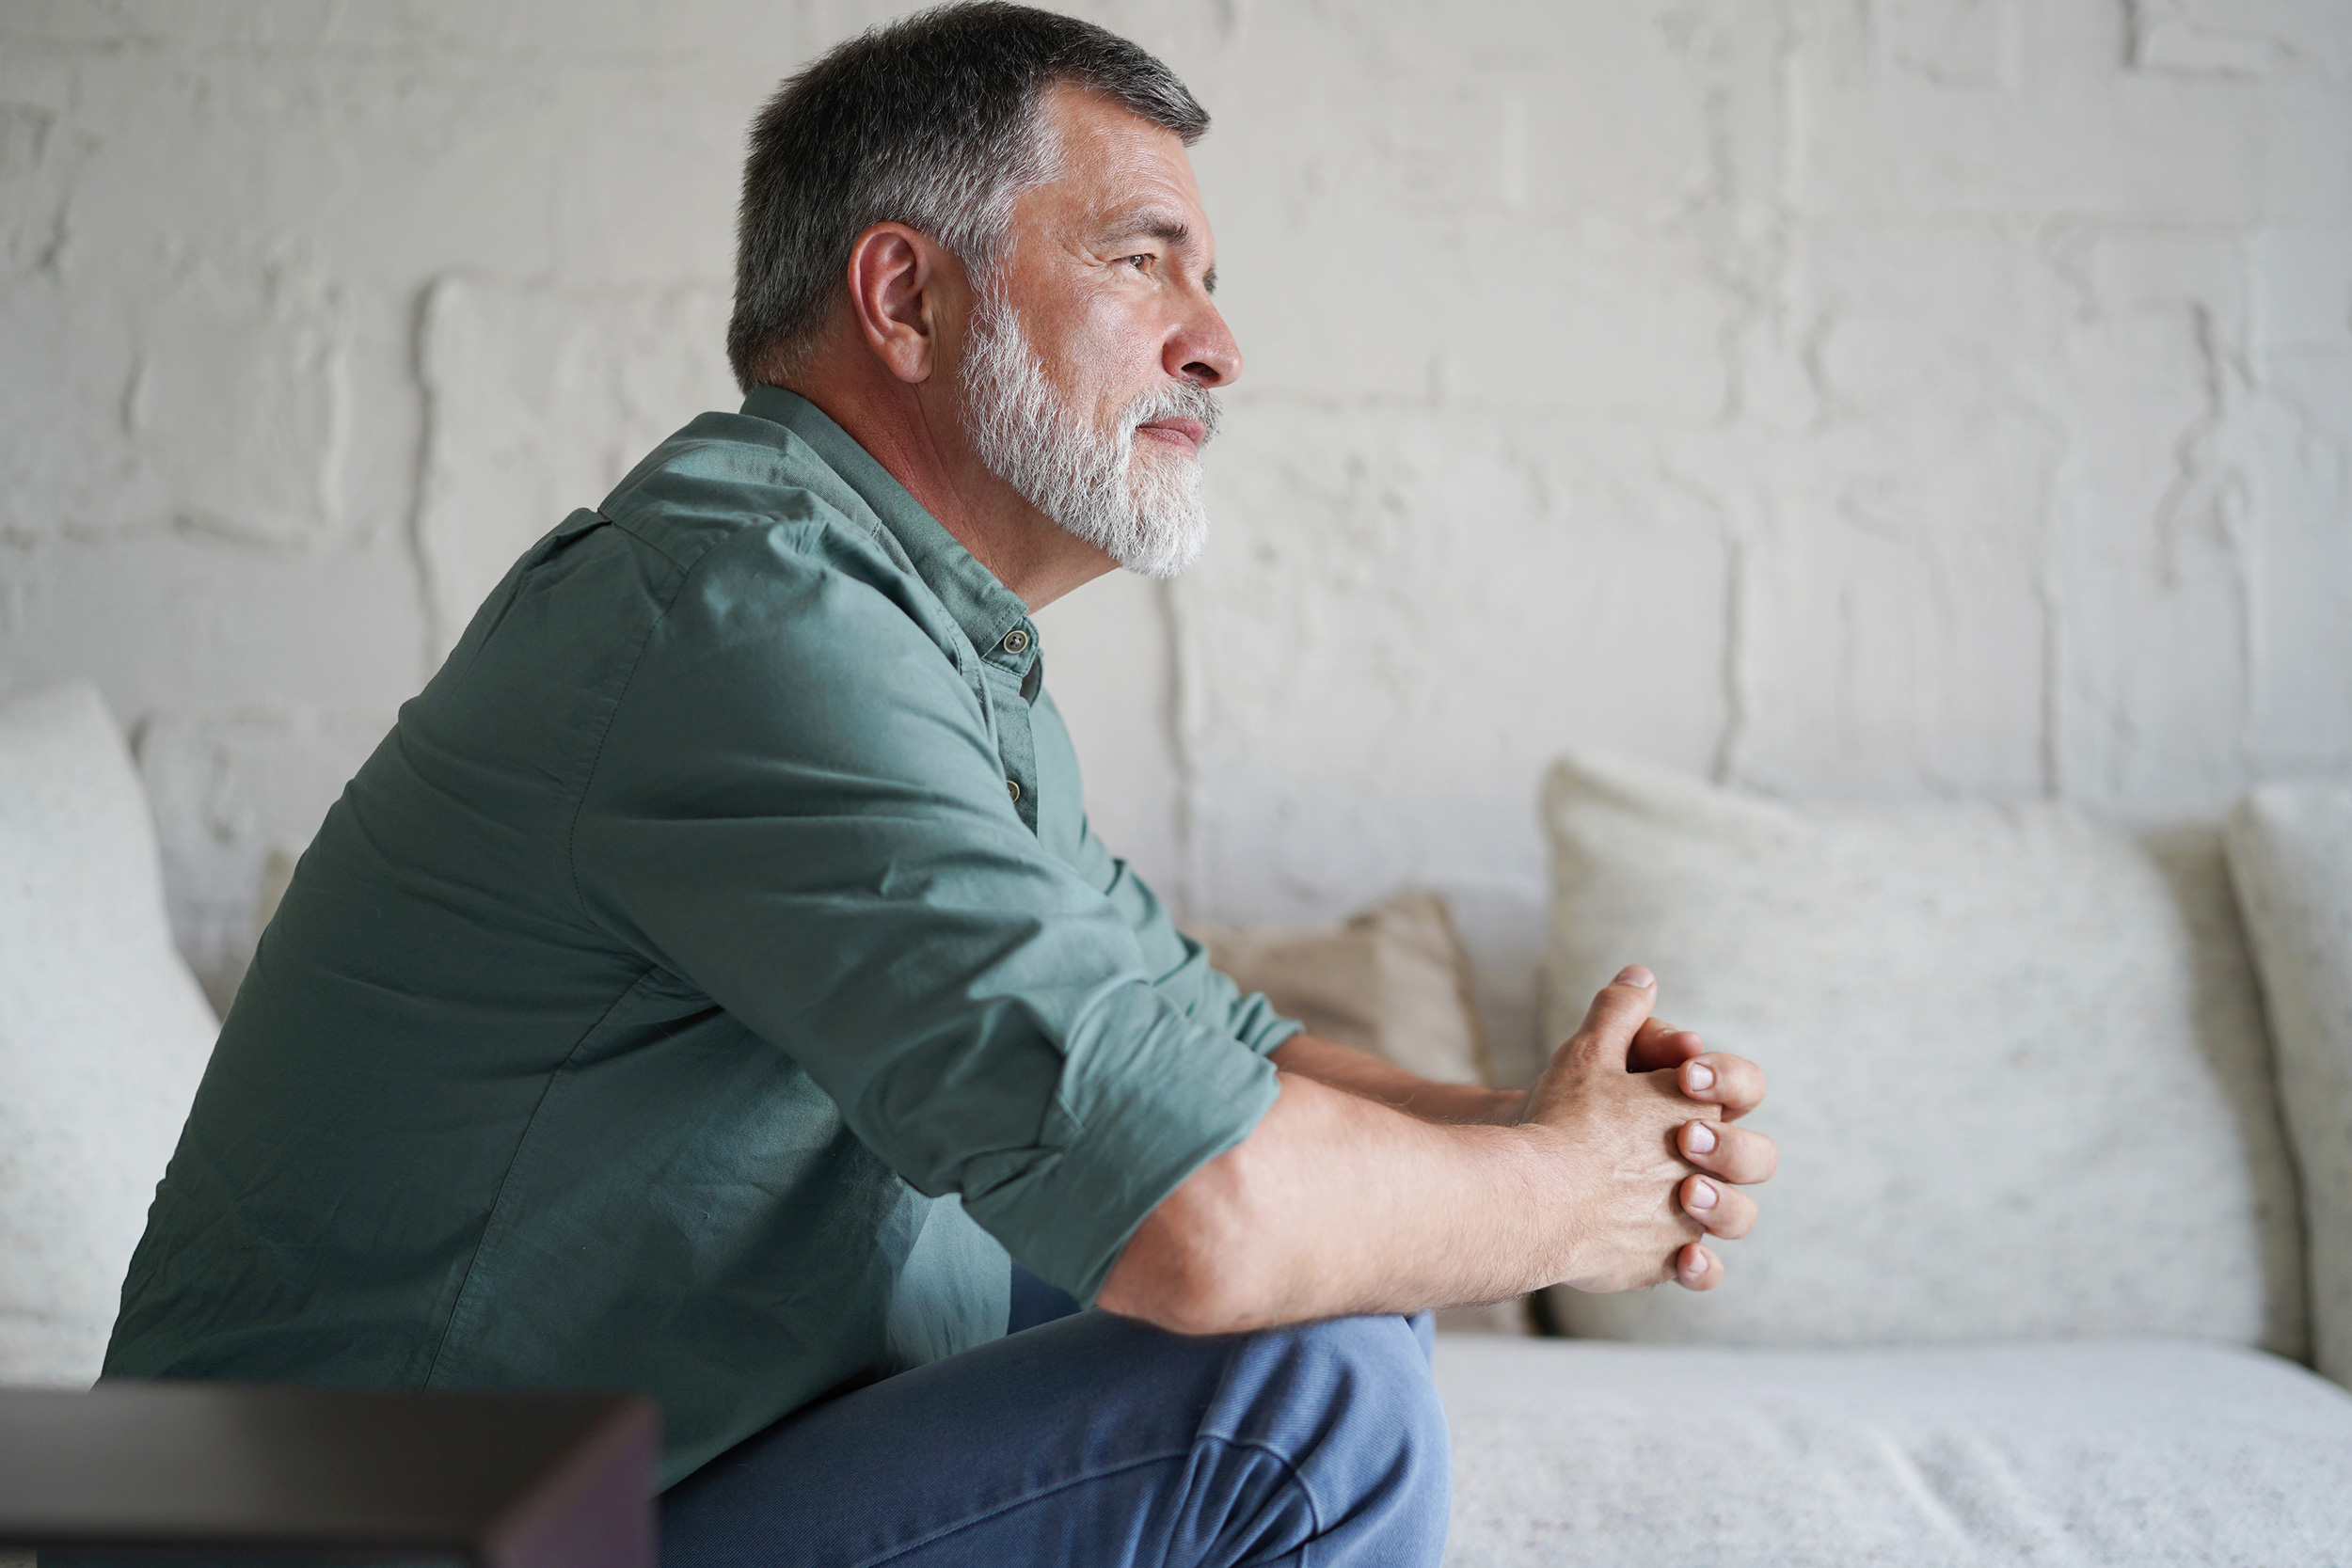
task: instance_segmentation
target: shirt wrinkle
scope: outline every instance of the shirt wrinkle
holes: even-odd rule
[[[531,1132],[563,1074],[602,1025],[657,970],[650,966],[627,987],[621,989],[601,1014],[582,1032],[564,1060],[547,1075],[529,1117],[521,1127],[473,1244],[437,1336],[433,1354],[422,1378],[423,1385],[431,1387],[449,1338],[464,1309],[474,1272],[498,1225],[507,1183],[529,1144]]]
[[[1142,1218],[1194,1170],[1245,1137],[1276,1095],[1269,1052],[1298,1027],[1214,972],[1087,823],[1076,755],[1049,689],[1027,609],[814,404],[771,388],[693,421],[520,560],[325,818],[240,990],[126,1283],[106,1374],[452,1386],[606,1386],[643,1389],[663,1408],[665,1483],[834,1388],[985,1342],[1006,1327],[1009,1256],[1089,1300]]]

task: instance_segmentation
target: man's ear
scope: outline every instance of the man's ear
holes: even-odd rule
[[[927,381],[940,365],[942,326],[948,318],[949,300],[963,293],[961,266],[950,254],[927,236],[904,225],[887,221],[868,228],[854,241],[847,271],[850,307],[864,342],[898,380],[914,385]]]

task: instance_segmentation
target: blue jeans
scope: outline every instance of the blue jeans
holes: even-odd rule
[[[1435,1568],[1442,1552],[1450,1501],[1449,1443],[1427,1360],[1428,1319],[1356,1318],[1241,1336],[1189,1339],[1099,1311],[1059,1317],[794,1414],[716,1459],[661,1498],[662,1568],[854,1568],[887,1563],[901,1568]],[[1051,1317],[1056,1291],[1015,1275],[1013,1325]]]

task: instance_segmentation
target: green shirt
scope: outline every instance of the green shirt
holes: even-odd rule
[[[816,1397],[985,1342],[1005,1331],[1010,1256],[1089,1300],[1137,1223],[1196,1167],[1243,1139],[1275,1097],[1269,1053],[1297,1027],[1240,995],[1088,829],[1074,752],[1049,696],[1027,610],[834,423],[800,397],[761,388],[737,415],[705,414],[651,454],[596,512],[577,512],[524,556],[325,819],[239,991],[130,1271],[107,1373],[370,1385],[621,1386],[657,1396],[667,1422],[666,1482]]]

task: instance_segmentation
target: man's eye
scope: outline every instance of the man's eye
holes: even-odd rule
[[[1129,256],[1121,259],[1122,263],[1136,265],[1139,271],[1149,264],[1153,259],[1149,253]]]

